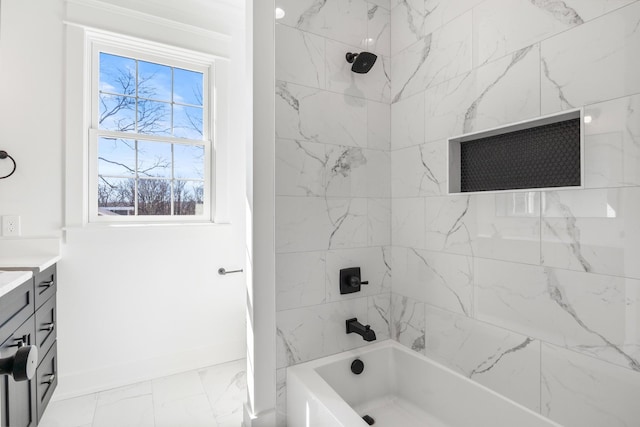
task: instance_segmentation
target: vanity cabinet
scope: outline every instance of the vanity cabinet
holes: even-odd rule
[[[36,427],[57,385],[57,356],[56,291],[57,285],[56,268],[55,264],[41,272],[35,272],[32,278],[0,298],[0,358],[11,357],[22,345],[35,345],[38,349],[38,365],[35,374],[31,380],[17,382],[10,376],[0,376],[0,398],[1,412],[0,427]]]

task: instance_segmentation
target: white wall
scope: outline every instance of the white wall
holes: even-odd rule
[[[244,301],[245,293],[244,278],[240,275],[221,278],[216,273],[218,267],[235,268],[243,265],[244,219],[244,185],[243,106],[235,98],[230,107],[230,139],[228,159],[232,164],[225,179],[230,183],[231,225],[105,228],[70,227],[64,234],[62,260],[59,264],[58,323],[60,385],[55,399],[244,357],[245,340]],[[16,176],[0,182],[0,214],[21,214],[23,237],[60,236],[65,219],[74,216],[65,202],[64,172],[78,169],[77,161],[70,149],[74,135],[69,128],[63,129],[65,105],[65,19],[78,20],[81,14],[66,12],[63,0],[30,1],[3,0],[1,4],[0,84],[3,101],[0,105],[0,146],[15,156],[19,167]],[[157,21],[170,26],[168,17],[190,26],[176,26],[175,32],[192,32],[183,44],[197,44],[199,36],[213,30],[226,34],[231,41],[227,50],[236,53],[231,62],[232,85],[241,85],[245,59],[242,33],[244,27],[242,10],[226,4],[214,5],[198,0],[181,3],[179,10],[173,2],[140,0],[133,2],[111,2],[137,10],[115,18],[124,10],[112,9],[113,13],[84,14],[89,24],[111,29],[118,23],[145,21],[144,25],[131,28],[132,35],[163,41],[171,35],[169,31],[157,32]],[[66,123],[70,128],[82,119],[69,117]],[[92,1],[83,1],[84,6],[100,5]],[[154,14],[148,19],[138,13]]]

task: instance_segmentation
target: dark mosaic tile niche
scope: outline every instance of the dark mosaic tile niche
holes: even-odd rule
[[[459,171],[459,188],[451,192],[474,192],[536,188],[569,187],[581,185],[581,120],[578,112],[578,117],[516,130],[505,129],[506,133],[495,134],[488,136],[481,136],[477,139],[459,141],[459,165],[453,169]]]

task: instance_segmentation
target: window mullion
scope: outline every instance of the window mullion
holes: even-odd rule
[[[136,138],[135,143],[135,167],[134,190],[134,195],[133,193],[134,201],[134,216],[138,216],[139,215],[138,210],[139,206],[138,205],[138,182],[139,178],[138,169],[139,162],[138,155],[138,141]]]

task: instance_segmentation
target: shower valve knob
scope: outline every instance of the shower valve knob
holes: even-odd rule
[[[361,285],[366,285],[370,282],[361,280],[361,272],[359,267],[354,267],[350,268],[340,269],[340,294],[347,294],[361,291]]]

